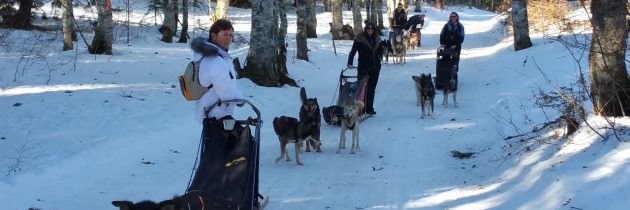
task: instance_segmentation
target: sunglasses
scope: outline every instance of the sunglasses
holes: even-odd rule
[[[365,28],[367,29],[375,29],[373,27],[369,26],[367,27]]]
[[[456,16],[449,16],[452,17],[458,17]]]

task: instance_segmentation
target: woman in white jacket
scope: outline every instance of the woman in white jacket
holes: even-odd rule
[[[244,99],[242,92],[237,87],[236,80],[238,77],[237,73],[234,69],[232,62],[232,58],[228,53],[228,49],[233,38],[234,30],[233,25],[227,20],[221,19],[214,22],[209,31],[210,37],[209,41],[199,37],[195,38],[191,43],[191,48],[194,54],[194,60],[201,60],[200,64],[199,73],[200,84],[206,87],[209,87],[209,91],[202,96],[196,103],[196,118],[201,124],[205,116],[205,109],[220,100],[223,101],[233,99]],[[222,103],[221,105],[214,108],[208,114],[208,118],[215,117],[219,119],[233,114],[235,104]]]

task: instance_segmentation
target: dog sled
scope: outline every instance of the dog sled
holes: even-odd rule
[[[359,79],[357,75],[346,75],[347,67],[341,71],[339,78],[338,91],[338,96],[337,100],[336,105],[325,107],[321,110],[324,116],[325,123],[339,126],[341,124],[341,120],[343,116],[343,106],[347,100],[358,100],[365,103],[366,94],[367,88],[367,77]],[[361,118],[361,120],[367,119],[368,115],[365,116],[367,117]],[[364,109],[359,112],[364,114]]]
[[[269,199],[259,194],[259,160],[260,130],[262,123],[260,112],[252,103],[243,99],[218,101],[205,110],[206,117],[203,121],[203,129],[198,154],[198,167],[194,172],[194,176],[187,189],[187,193],[196,192],[204,192],[213,197],[214,203],[205,203],[204,205],[210,207],[205,209],[221,210],[225,209],[252,210],[263,210]],[[221,103],[236,104],[248,104],[257,115],[243,120],[238,120],[228,116],[221,119],[207,117],[209,112],[214,108],[221,105]],[[253,136],[251,127],[254,128]]]
[[[448,85],[451,79],[450,73],[454,65],[456,65],[455,61],[456,59],[455,51],[451,48],[439,47],[436,54],[436,62],[435,85],[436,89],[441,89],[445,86]]]

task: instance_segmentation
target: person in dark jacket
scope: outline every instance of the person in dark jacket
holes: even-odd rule
[[[449,16],[449,20],[444,26],[440,34],[440,41],[441,47],[447,48],[451,48],[454,53],[454,59],[455,65],[459,65],[459,60],[461,49],[461,45],[464,41],[465,33],[463,25],[459,21],[459,17],[456,12],[452,12]]]
[[[406,23],[406,25],[404,29],[409,30],[413,31],[414,33],[417,29],[421,29],[423,28],[424,22],[425,14],[420,14],[416,15],[410,16]],[[418,28],[417,25],[420,25],[420,27]]]
[[[419,33],[420,31],[420,29],[422,29],[424,25],[424,22],[425,14],[417,14],[419,15],[414,15],[410,17],[407,21],[405,26],[404,29],[410,31],[410,33]],[[420,47],[421,42],[418,39],[417,46]],[[417,27],[417,25],[420,25],[420,27]],[[419,39],[422,37],[418,36]]]
[[[401,30],[402,29],[406,26],[407,18],[407,14],[404,8],[403,7],[402,3],[398,3],[397,7],[394,11],[393,13],[392,28]]]
[[[367,90],[365,111],[367,114],[374,115],[375,113],[373,105],[376,87],[380,73],[382,52],[378,36],[375,25],[371,22],[367,22],[363,32],[356,35],[350,52],[348,58],[347,66],[350,69],[354,68],[353,63],[355,54],[358,52],[358,78],[361,79],[368,77],[367,82]]]

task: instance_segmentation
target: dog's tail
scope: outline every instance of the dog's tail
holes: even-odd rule
[[[301,87],[300,92],[300,97],[303,104],[306,102],[307,98],[306,91],[304,87]]]

